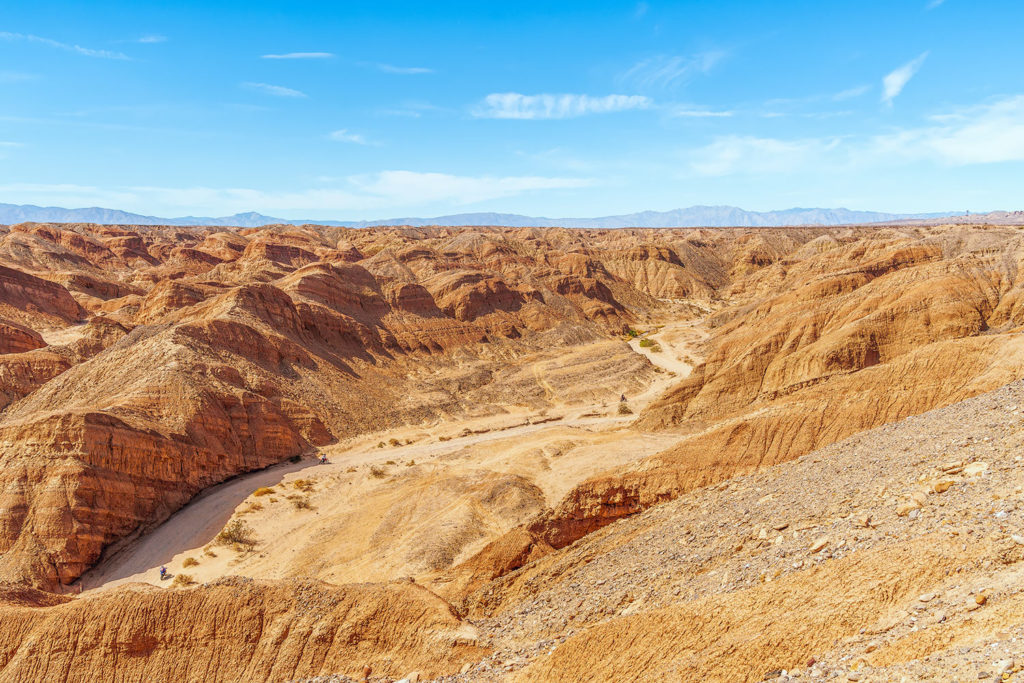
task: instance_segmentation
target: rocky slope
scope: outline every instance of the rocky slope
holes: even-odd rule
[[[799,456],[851,434],[973,396],[1024,376],[1022,286],[1022,238],[1016,228],[954,229],[911,231],[877,230],[868,239],[840,233],[817,237],[781,256],[771,251],[780,245],[734,240],[733,280],[722,294],[732,303],[710,316],[706,360],[691,376],[646,410],[637,422],[640,429],[679,429],[682,437],[675,446],[642,462],[583,481],[560,502],[515,533],[519,543],[499,546],[518,557],[522,544],[560,548],[611,522],[699,487]],[[494,564],[493,573],[509,565],[497,546],[466,569],[475,575],[481,564]],[[762,266],[740,278],[735,271],[760,262]]]
[[[1024,384],[1020,381],[973,399],[857,435],[789,462],[692,492],[606,528],[480,588],[466,601],[471,617],[496,652],[473,668],[472,675],[444,680],[606,680],[613,679],[741,681],[827,679],[873,681],[912,680],[975,680],[1024,668],[1021,655],[1024,554],[1024,471],[1020,455],[1024,440]]]

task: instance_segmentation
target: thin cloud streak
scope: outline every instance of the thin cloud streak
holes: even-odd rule
[[[894,99],[901,93],[906,85],[919,70],[930,53],[926,51],[914,59],[891,72],[883,78],[883,89],[882,102],[886,104],[891,104]]]
[[[340,129],[330,133],[328,136],[330,139],[335,141],[363,145],[369,145],[370,143],[364,136],[350,132],[346,129]]]
[[[728,118],[734,116],[735,112],[730,110],[716,111],[683,106],[668,108],[668,115],[672,117],[689,118]]]
[[[709,51],[686,57],[677,55],[663,55],[650,58],[637,63],[620,77],[620,82],[631,84],[641,89],[660,88],[671,88],[684,84],[696,76],[708,73],[727,56],[725,51]]]
[[[604,96],[594,96],[579,94],[550,94],[528,95],[512,92],[490,94],[471,112],[478,118],[519,119],[560,119],[573,118],[590,114],[598,114],[650,108],[654,103],[651,99],[644,96],[615,94]]]
[[[306,94],[298,90],[281,86],[263,83],[251,82],[245,82],[240,85],[247,89],[278,97],[301,98],[309,97]]]
[[[123,53],[105,50],[92,49],[77,45],[63,43],[52,39],[29,34],[5,32],[0,32],[0,40],[13,41],[21,41],[40,44],[90,57],[118,60],[130,60],[131,58]]]
[[[275,54],[265,54],[261,56],[262,59],[283,60],[314,59],[329,59],[335,57],[334,53],[326,52],[291,52],[293,53]]]
[[[33,80],[37,78],[37,75],[22,72],[6,71],[0,71],[0,83],[18,83]]]
[[[404,75],[411,75],[430,74],[434,73],[434,69],[423,67],[402,67],[384,63],[375,63],[374,67],[385,73]]]

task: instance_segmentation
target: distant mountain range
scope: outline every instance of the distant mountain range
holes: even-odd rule
[[[314,224],[351,227],[365,227],[387,225],[423,226],[428,225],[456,226],[561,227],[594,228],[642,227],[758,227],[798,225],[836,225],[878,223],[908,220],[924,220],[949,216],[961,216],[962,212],[914,214],[898,214],[844,209],[800,208],[765,212],[747,211],[733,206],[695,206],[663,212],[649,211],[623,215],[589,218],[550,218],[498,213],[468,213],[426,218],[408,217],[366,221],[291,220],[267,216],[252,211],[224,217],[194,217],[165,218],[96,207],[72,209],[0,203],[0,224],[12,224],[24,222],[85,223],[119,225],[166,225],[179,226],[194,225],[256,227],[274,224]]]

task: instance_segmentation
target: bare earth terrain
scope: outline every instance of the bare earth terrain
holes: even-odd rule
[[[391,681],[816,680],[886,681],[1011,680],[1023,675],[1024,469],[1024,229],[999,225],[916,225],[830,228],[627,230],[271,227],[256,229],[24,224],[0,228],[0,680]]]

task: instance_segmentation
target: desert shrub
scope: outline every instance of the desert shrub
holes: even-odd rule
[[[645,348],[653,347],[656,343],[654,341],[648,338],[640,340],[639,346]]]
[[[299,497],[292,500],[292,503],[295,509],[300,510],[312,510],[313,507],[307,498],[303,497]]]
[[[255,545],[256,541],[253,529],[242,520],[236,519],[228,523],[218,535],[216,539],[219,544],[224,545],[237,544],[245,546],[250,546]]]
[[[215,558],[218,555],[210,548],[208,547],[204,549],[204,555]]]
[[[177,574],[174,578],[172,585],[177,586],[187,586],[192,585],[196,583],[194,579],[191,575],[185,574]]]
[[[389,465],[394,465],[397,463],[393,460],[389,460],[384,464]]]
[[[654,344],[651,348],[651,352],[658,353],[662,352],[662,347],[658,344]]]
[[[448,436],[442,436],[438,437],[438,442],[445,442],[450,441],[452,437]]]
[[[357,471],[357,468],[355,467],[350,467],[345,471],[348,473],[353,473]]]
[[[636,330],[632,328],[627,328],[625,333],[627,337],[633,338],[638,337],[640,333]]]
[[[191,557],[186,557],[182,564],[183,568],[187,568],[189,567],[196,566],[200,563],[197,560]]]
[[[269,495],[274,493],[273,489],[269,487],[260,487],[254,491],[253,496],[262,496]]]
[[[377,444],[377,448],[383,448],[387,445],[382,441]]]
[[[410,467],[415,466],[415,460],[411,460],[405,464],[407,465],[405,466]]]
[[[386,476],[386,469],[382,466],[378,465],[374,465],[370,467],[370,475],[374,478],[382,478]]]
[[[310,492],[314,490],[314,482],[310,480],[302,479],[298,479],[293,482],[294,488],[304,492]]]
[[[390,446],[395,447],[401,446],[402,445],[400,441],[396,438],[391,438],[388,442]]]
[[[629,415],[633,414],[633,412],[628,405],[624,402],[620,402],[618,406],[618,414],[623,415]]]

